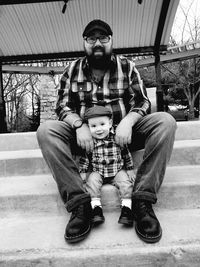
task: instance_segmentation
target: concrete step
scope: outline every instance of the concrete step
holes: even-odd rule
[[[175,141],[173,151],[169,164],[175,166],[173,165],[178,165],[200,164],[200,139],[196,140],[183,140]]]
[[[185,121],[177,122],[176,139],[177,140],[191,140],[200,139],[200,121],[198,120],[196,121]]]
[[[15,133],[1,134],[0,143],[0,151],[11,151],[20,150],[33,149],[37,149],[39,148],[38,143],[36,137],[36,132],[25,132],[23,133]]]
[[[65,209],[57,189],[57,186],[52,176],[50,175],[45,175],[23,176],[0,178],[0,212],[1,216],[11,212],[18,213],[24,212],[37,213],[44,212],[47,214],[61,214],[65,213]],[[189,209],[200,208],[200,179],[199,175],[200,171],[200,165],[194,166],[168,167],[164,181],[158,195],[158,201],[156,206],[160,208],[177,209]],[[120,207],[120,202],[118,192],[116,188],[110,185],[104,185],[102,189],[102,202],[104,209],[111,210]]]
[[[177,210],[176,211],[155,209],[157,216],[162,226],[163,232],[163,236],[159,243],[153,244],[146,244],[137,237],[134,228],[123,227],[117,223],[120,211],[108,212],[104,212],[105,218],[105,223],[97,228],[93,228],[89,236],[82,242],[72,245],[66,243],[63,237],[65,227],[69,218],[68,214],[60,216],[49,216],[41,214],[41,216],[15,216],[1,218],[0,223],[1,240],[0,245],[0,254],[1,256],[0,267],[20,267],[24,266],[28,267],[37,266],[48,267],[52,266],[56,267],[101,266],[103,267],[124,266],[128,267],[143,266],[153,267],[158,266],[178,266],[200,266],[200,233],[199,229],[200,213],[200,209],[188,210]]]
[[[40,174],[49,173],[50,172],[48,167],[44,160],[41,152],[40,149],[36,149],[30,150],[31,149],[27,150],[5,151],[0,151],[0,177],[12,176],[21,175],[27,175]]]
[[[49,173],[49,170],[42,156],[40,149],[36,149],[30,150],[3,151],[0,151],[0,177],[12,176],[21,175],[29,175],[42,174]],[[174,147],[171,159],[169,163],[170,166],[196,165],[200,164],[200,139],[198,140],[183,140],[175,141]],[[143,150],[138,151],[133,154],[134,161],[134,166],[137,168],[142,159],[143,155]]]
[[[0,151],[6,151],[21,150],[32,149],[36,149],[38,148],[38,144],[36,138],[36,133],[34,132],[25,132],[27,133],[23,133],[1,134],[0,143]],[[177,122],[176,140],[191,140],[200,139],[200,121],[189,121],[185,122]]]
[[[200,164],[200,139],[196,139],[198,140],[178,140],[174,142],[174,145],[173,150],[169,164],[170,166],[174,166],[195,165]],[[142,160],[144,150],[141,150],[139,151],[134,152],[133,156],[134,164],[137,168],[138,166]]]

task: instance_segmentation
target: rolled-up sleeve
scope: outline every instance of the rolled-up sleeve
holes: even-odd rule
[[[60,86],[58,90],[58,94],[57,98],[56,107],[55,111],[59,119],[59,120],[63,120],[69,113],[73,113],[76,112],[76,108],[75,101],[76,103],[75,95],[72,91],[71,89],[70,78],[68,73],[69,71],[69,67],[66,67],[66,68],[60,80]]]

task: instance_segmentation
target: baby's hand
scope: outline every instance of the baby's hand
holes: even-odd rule
[[[127,173],[131,181],[134,183],[136,178],[136,174],[135,174],[134,170],[127,170]]]

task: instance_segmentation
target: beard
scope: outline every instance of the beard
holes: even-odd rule
[[[111,53],[113,52],[111,52],[108,54],[105,53],[105,49],[102,47],[95,47],[93,50],[91,55],[88,55],[86,50],[86,55],[88,62],[90,66],[95,68],[98,69],[106,69],[108,66],[110,62],[111,58]],[[97,56],[99,55],[95,55],[95,53],[98,49],[99,50],[104,54]]]

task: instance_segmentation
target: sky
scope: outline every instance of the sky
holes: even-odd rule
[[[173,25],[171,34],[175,40],[179,43],[188,41],[188,39],[192,37],[191,36],[195,37],[194,30],[194,26],[196,26],[199,30],[199,38],[200,36],[200,0],[180,0],[180,2],[176,13],[175,18]],[[186,15],[187,13],[187,19],[186,21],[186,16],[184,15],[184,11]],[[200,41],[200,38],[197,39]]]

